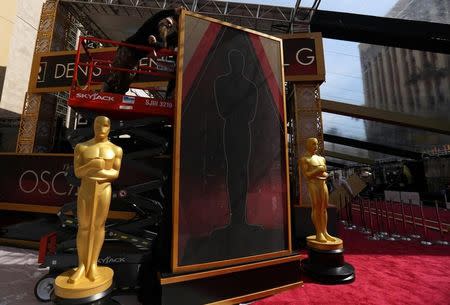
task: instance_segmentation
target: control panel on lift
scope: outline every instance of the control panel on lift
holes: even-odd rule
[[[80,112],[96,113],[119,119],[135,119],[154,116],[173,117],[174,97],[166,98],[164,83],[175,79],[176,65],[176,52],[168,49],[156,49],[149,47],[140,46],[109,40],[91,37],[80,37],[75,62],[75,68],[69,98],[68,105]],[[97,52],[101,49],[91,48],[98,44],[116,47],[122,46],[134,51],[148,54],[146,58],[141,59],[137,65],[129,69],[113,65],[116,49],[111,52],[107,52],[105,57],[105,52]],[[133,79],[127,94],[120,94],[101,91],[104,80],[113,72],[120,72],[121,77],[129,77]]]

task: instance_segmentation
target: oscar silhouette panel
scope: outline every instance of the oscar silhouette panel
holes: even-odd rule
[[[179,266],[226,261],[231,264],[234,259],[288,250],[288,237],[285,136],[284,131],[284,105],[282,92],[280,42],[251,33],[187,15],[186,19],[181,108],[180,118],[180,158],[178,206],[179,223],[175,225],[177,240]],[[271,48],[279,52],[268,52]]]

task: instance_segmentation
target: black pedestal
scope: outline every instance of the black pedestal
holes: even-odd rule
[[[321,283],[328,284],[337,284],[354,282],[355,274],[354,267],[344,261],[344,249],[326,250],[320,250],[308,247],[308,258],[303,260],[302,261],[302,268],[305,273],[313,279]]]
[[[291,256],[272,259],[264,261],[210,270],[179,275],[173,274],[162,274],[160,279],[162,288],[162,300],[155,301],[151,304],[170,305],[194,305],[215,303],[226,304],[237,304],[247,301],[265,297],[301,285],[300,261],[301,256],[297,254]]]

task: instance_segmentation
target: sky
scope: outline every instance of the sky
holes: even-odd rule
[[[326,82],[320,86],[321,98],[343,102],[351,104],[360,105],[364,105],[364,98],[359,55],[358,43],[353,42],[329,39],[323,39],[325,63],[326,77]],[[319,10],[323,10],[343,12],[377,16],[385,16],[388,12],[395,4],[398,0],[322,0],[319,6]],[[337,115],[327,113],[323,113],[323,119],[324,133],[331,129],[336,130],[343,135],[349,135],[353,138],[361,140],[365,140],[366,138],[363,120]],[[238,2],[295,7],[296,0],[230,0],[234,2]],[[311,7],[315,0],[302,0],[300,4],[303,7]]]

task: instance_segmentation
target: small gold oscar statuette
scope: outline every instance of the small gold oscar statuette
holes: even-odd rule
[[[78,267],[67,271],[58,276],[55,281],[55,288],[54,293],[58,299],[73,299],[94,301],[104,297],[112,287],[113,269],[97,266],[97,261],[104,241],[105,231],[105,224],[111,199],[111,182],[118,178],[123,154],[122,149],[109,141],[108,137],[110,130],[110,119],[104,116],[97,116],[94,122],[94,138],[85,142],[76,145],[74,155],[74,169],[76,177],[82,180],[78,193],[77,204],[78,229],[76,241],[78,258]]]
[[[343,241],[336,237],[329,235],[327,231],[327,224],[328,220],[327,211],[329,195],[326,180],[328,176],[325,158],[316,154],[318,147],[318,140],[315,138],[308,138],[306,142],[306,153],[301,159],[301,166],[302,172],[306,179],[307,183],[307,187],[312,204],[312,211],[311,216],[314,227],[315,227],[316,235],[308,236],[307,241],[308,246],[319,249],[328,250],[343,248]]]
[[[321,282],[328,283],[346,283],[354,280],[354,268],[349,264],[344,262],[343,253],[343,241],[336,237],[331,236],[327,231],[327,226],[328,218],[327,211],[329,196],[326,180],[328,176],[325,158],[316,154],[318,149],[318,139],[309,137],[306,141],[306,154],[300,159],[301,170],[306,179],[307,188],[312,202],[311,217],[315,230],[316,234],[307,237],[308,255],[307,259],[302,260],[302,268],[311,276]]]

